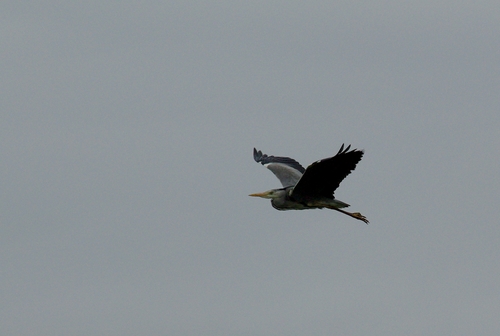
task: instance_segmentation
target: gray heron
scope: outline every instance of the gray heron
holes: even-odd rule
[[[350,205],[334,198],[334,192],[345,177],[347,177],[361,159],[365,152],[355,149],[349,151],[350,145],[345,148],[343,144],[335,156],[314,162],[305,169],[302,165],[292,158],[269,156],[254,148],[254,160],[271,170],[280,181],[283,188],[270,190],[265,192],[250,194],[249,196],[271,199],[271,203],[274,208],[280,210],[294,210],[326,208],[338,211],[368,224],[369,222],[364,216],[357,212],[352,213],[342,210]]]

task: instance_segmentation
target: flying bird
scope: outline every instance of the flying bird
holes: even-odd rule
[[[353,171],[365,152],[355,149],[349,151],[350,145],[345,148],[343,144],[335,156],[314,162],[305,169],[302,165],[292,158],[269,156],[254,148],[253,156],[255,161],[263,165],[273,172],[284,188],[270,190],[265,192],[250,194],[249,196],[271,199],[271,203],[274,208],[280,210],[294,210],[326,208],[338,211],[368,224],[369,222],[364,216],[357,212],[352,213],[342,210],[350,205],[334,198],[334,192],[342,181]]]

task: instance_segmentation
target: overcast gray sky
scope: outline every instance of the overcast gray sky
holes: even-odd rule
[[[0,335],[494,335],[500,330],[500,219],[499,201],[500,95],[500,3],[496,1],[112,1],[3,1],[0,7],[1,76],[0,123]],[[304,165],[336,153],[343,142],[366,151],[364,158],[335,194],[371,220],[369,226],[332,210],[276,212],[266,200],[250,198],[248,194],[281,186],[272,173],[252,160],[253,146],[270,155],[291,156]]]

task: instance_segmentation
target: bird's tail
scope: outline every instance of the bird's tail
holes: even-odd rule
[[[336,199],[334,199],[333,202],[335,205],[335,207],[340,208],[345,208],[350,206],[350,205],[346,203]]]

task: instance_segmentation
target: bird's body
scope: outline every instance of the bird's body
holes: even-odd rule
[[[368,223],[367,219],[359,213],[351,213],[341,209],[350,205],[334,198],[333,194],[338,187],[340,183],[356,166],[363,156],[363,151],[357,150],[353,150],[349,151],[350,146],[344,149],[344,144],[336,155],[313,163],[305,169],[296,161],[287,157],[279,157],[269,156],[254,148],[254,157],[255,161],[261,163],[273,172],[282,183],[283,188],[270,190],[262,193],[250,194],[253,196],[271,199],[271,203],[273,207],[279,210],[296,210],[324,208],[336,210],[366,223]]]
[[[274,208],[278,210],[299,210],[319,208],[332,207],[341,208],[348,207],[349,205],[341,201],[331,198],[321,197],[323,198],[314,198],[309,201],[305,199],[301,202],[299,202],[292,197],[294,187],[286,187],[288,188],[274,189],[273,192],[273,196],[271,199],[271,203]]]

